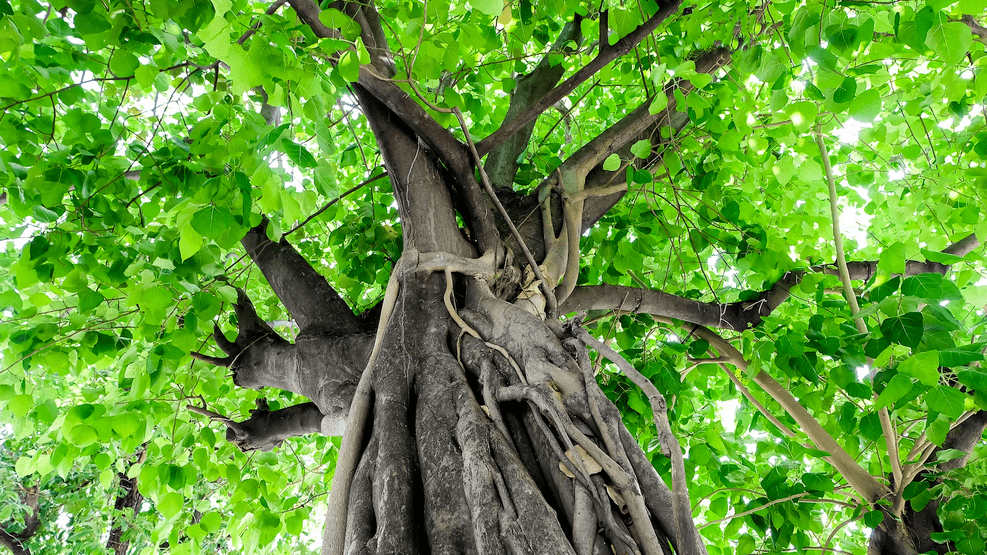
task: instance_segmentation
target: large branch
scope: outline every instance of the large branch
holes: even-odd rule
[[[120,492],[115,501],[113,520],[113,525],[106,543],[107,548],[113,550],[115,555],[126,555],[130,544],[130,538],[124,536],[130,525],[126,525],[127,520],[137,514],[144,499],[138,488],[138,476],[128,477],[126,473],[120,471],[118,475]],[[142,462],[145,456],[146,445],[138,452],[137,461]]]
[[[247,233],[241,242],[248,254],[264,275],[277,296],[288,310],[303,331],[317,331],[329,334],[341,334],[363,329],[363,323],[325,279],[284,239],[274,242],[267,238],[266,220]]]
[[[730,303],[706,303],[658,291],[634,287],[607,285],[578,286],[560,308],[561,314],[586,310],[615,310],[628,313],[641,313],[670,318],[708,327],[741,331],[758,325],[790,296],[790,290],[799,283],[806,274],[805,270],[794,270],[787,273],[755,299]],[[905,276],[927,273],[945,274],[949,269],[950,265],[929,261],[908,260],[906,264]],[[868,281],[877,270],[877,261],[847,262],[850,279],[856,281]],[[972,234],[945,248],[942,253],[964,256],[979,246],[977,238]],[[815,267],[811,270],[836,276],[837,269],[828,265]]]
[[[237,422],[227,417],[209,410],[189,405],[189,410],[207,416],[212,420],[223,423],[227,427],[226,440],[244,452],[257,451],[270,451],[280,446],[285,439],[313,433],[319,433],[322,429],[322,423],[325,416],[315,403],[305,403],[271,411],[265,399],[257,399],[256,404],[257,408],[250,410],[250,418],[241,422]]]
[[[390,78],[394,74],[380,71],[378,65],[360,67],[358,84],[384,105],[420,139],[433,149],[442,163],[449,169],[463,205],[464,214],[480,251],[485,252],[499,245],[499,236],[492,213],[484,198],[473,172],[473,167],[467,148],[433,118]],[[320,7],[312,0],[291,0],[291,4],[302,21],[308,25],[317,37],[328,38],[336,35],[336,31],[325,26],[319,19]],[[361,26],[363,34],[375,37],[382,32],[374,10],[373,15],[366,18],[367,27]]]
[[[565,67],[562,63],[553,63],[553,59],[561,52],[571,52],[570,43],[580,43],[582,39],[580,23],[583,17],[577,15],[574,20],[566,24],[548,53],[544,56],[538,66],[529,73],[518,77],[516,86],[511,94],[510,102],[504,124],[510,122],[539,102],[548,93],[564,75]],[[496,189],[511,189],[518,169],[517,159],[528,147],[537,119],[533,119],[495,148],[491,149],[484,164],[485,169],[491,181]]]
[[[797,272],[789,272],[770,289],[754,300],[725,303],[706,303],[658,291],[634,287],[607,285],[578,286],[560,308],[560,313],[568,313],[586,310],[616,310],[623,313],[642,313],[670,318],[709,327],[741,331],[755,326],[781,302],[788,297],[788,289],[798,283],[802,274]]]
[[[817,448],[829,454],[825,459],[836,468],[849,484],[867,503],[872,504],[889,496],[890,492],[889,488],[879,482],[839,445],[835,440],[799,402],[789,391],[763,370],[749,371],[749,364],[738,350],[716,333],[699,325],[693,331],[699,337],[704,339],[733,365],[745,372],[795,420]]]
[[[305,396],[315,402],[328,422],[338,423],[345,420],[356,385],[374,342],[374,333],[356,329],[344,334],[330,334],[301,331],[292,345],[279,336],[257,315],[249,299],[241,289],[235,308],[238,322],[238,333],[235,341],[229,341],[219,327],[215,327],[214,338],[224,357],[216,357],[193,352],[193,358],[213,364],[232,368],[233,382],[239,387],[254,388],[272,387],[289,391]]]
[[[675,90],[685,97],[694,89],[690,82],[679,80],[669,84],[664,90],[668,103],[665,109],[655,114],[648,113],[652,99],[647,100],[595,139],[575,152],[567,161],[570,166],[586,166],[591,159],[597,161],[586,176],[584,188],[587,194],[583,204],[582,233],[590,228],[626,194],[626,172],[622,170],[610,171],[602,169],[602,161],[612,153],[618,153],[624,159],[631,159],[630,147],[639,140],[660,137],[659,129],[668,126],[671,138],[653,146],[652,154],[649,158],[637,161],[640,167],[654,167],[660,161],[664,142],[670,142],[689,122],[686,112],[676,110]],[[507,198],[505,202],[514,220],[523,222],[519,227],[519,231],[536,258],[541,259],[545,254],[542,217],[536,193],[522,197]],[[730,62],[730,51],[718,48],[701,53],[696,59],[696,72],[711,73]],[[560,229],[561,222],[557,213],[553,228]],[[554,176],[550,176],[543,185],[547,186]],[[502,190],[502,196],[507,197],[509,193]]]
[[[422,252],[448,252],[461,256],[472,257],[471,248],[463,236],[457,222],[452,198],[447,183],[449,176],[439,164],[432,153],[419,139],[425,139],[406,126],[403,118],[394,116],[393,111],[361,85],[354,85],[354,91],[375,137],[392,184],[401,219],[405,249],[412,247]]]
[[[681,0],[672,0],[660,6],[654,15],[642,24],[609,47],[605,33],[601,33],[600,48],[597,56],[589,63],[541,98],[538,102],[503,125],[498,130],[476,144],[479,155],[484,155],[519,131],[552,106],[610,63],[628,53],[632,48],[655,30],[664,20],[677,11],[681,4]]]
[[[981,410],[948,432],[942,447],[936,447],[929,458],[934,460],[939,453],[948,450],[953,449],[961,451],[965,455],[938,464],[936,470],[941,473],[964,467],[967,463],[973,450],[983,439],[984,432],[987,427],[987,411]],[[940,497],[933,497],[920,511],[906,510],[904,518],[915,532],[916,542],[916,547],[919,552],[927,552],[932,551],[943,552],[947,546],[931,540],[931,534],[943,531],[937,512],[944,499]],[[928,487],[935,487],[931,483]]]
[[[15,555],[31,555],[31,551],[24,543],[34,535],[40,526],[38,507],[40,491],[36,485],[32,487],[22,488],[21,501],[27,508],[24,520],[24,527],[20,532],[12,533],[0,526],[0,545],[7,547]]]

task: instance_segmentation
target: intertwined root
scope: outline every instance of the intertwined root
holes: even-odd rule
[[[432,263],[428,272],[407,271],[402,275],[391,318],[381,334],[381,357],[372,368],[373,422],[368,434],[361,434],[357,444],[364,446],[352,471],[336,475],[334,488],[349,488],[340,552],[392,552],[408,545],[426,545],[431,552],[622,554],[662,555],[671,551],[701,553],[694,527],[683,532],[676,524],[673,496],[621,422],[620,413],[596,385],[583,338],[571,327],[558,336],[539,317],[495,297],[481,279],[467,278],[464,308],[454,306],[452,269]]]

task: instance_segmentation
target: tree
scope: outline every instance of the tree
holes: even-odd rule
[[[466,4],[216,0],[0,2],[0,130],[5,238],[0,406],[4,416],[0,542],[14,553],[306,551],[321,543],[302,531],[328,495],[322,553],[750,553],[754,552],[983,553],[987,539],[985,305],[983,252],[987,141],[984,1],[711,4],[471,0]]]

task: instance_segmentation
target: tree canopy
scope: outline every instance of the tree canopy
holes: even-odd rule
[[[284,307],[324,293],[319,284],[282,286],[260,272],[256,246],[292,244],[353,312],[337,326],[372,334],[390,276],[412,237],[454,233],[469,259],[506,243],[496,277],[514,281],[498,295],[587,330],[596,379],[660,476],[673,487],[676,449],[669,455],[655,396],[612,360],[629,363],[664,396],[671,431],[681,447],[692,518],[708,553],[863,553],[910,536],[917,551],[983,553],[987,544],[987,396],[984,241],[987,231],[987,35],[984,0],[694,2],[530,0],[344,2],[221,0],[0,0],[0,235],[0,543],[15,553],[316,552],[341,439],[315,434],[253,442],[247,421],[309,400],[282,388],[257,389],[214,363],[212,333],[226,356],[248,351],[245,321],[291,341],[321,316]],[[449,183],[456,218],[424,218],[433,199],[411,198],[403,184],[426,158]],[[418,142],[407,162],[393,162],[395,148],[380,124],[396,119]]]

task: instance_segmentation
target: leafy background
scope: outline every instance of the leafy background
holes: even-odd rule
[[[0,372],[0,523],[13,532],[24,524],[21,487],[39,486],[42,529],[29,544],[35,553],[103,553],[108,529],[125,519],[135,552],[233,552],[304,552],[318,548],[319,511],[332,476],[335,452],[328,437],[293,438],[276,453],[244,455],[184,407],[202,403],[224,414],[243,415],[263,396],[276,408],[299,401],[286,392],[240,390],[217,368],[192,363],[187,353],[204,349],[214,321],[232,331],[233,284],[246,289],[268,321],[289,320],[237,242],[265,214],[272,238],[284,233],[358,311],[378,302],[401,247],[401,227],[386,178],[339,196],[382,170],[374,139],[346,88],[370,55],[340,12],[323,11],[324,22],[344,29],[339,40],[317,40],[287,7],[265,14],[270,4],[241,0],[0,2],[0,182],[4,191],[0,289],[2,368]],[[675,99],[690,121],[676,137],[659,136],[631,151],[643,156],[662,143],[660,166],[628,171],[629,194],[583,239],[581,282],[645,286],[703,301],[749,300],[789,273],[835,261],[827,191],[813,129],[824,131],[835,168],[850,260],[878,260],[877,273],[861,287],[869,335],[857,333],[835,276],[811,272],[758,328],[732,334],[754,371],[767,370],[874,476],[890,474],[876,409],[887,405],[900,428],[902,457],[922,435],[937,443],[967,411],[987,409],[987,374],[982,370],[986,293],[982,248],[959,258],[940,251],[971,233],[985,239],[985,42],[962,17],[984,14],[984,0],[897,2],[691,3],[630,54],[607,67],[538,122],[513,187],[528,192],[576,149],[674,80],[688,80],[698,91]],[[877,524],[819,452],[784,436],[741,395],[738,382],[791,429],[796,425],[740,371],[706,363],[708,345],[684,327],[668,326],[642,315],[591,314],[593,334],[608,339],[668,395],[674,427],[686,450],[696,516],[712,553],[782,552],[824,547],[863,554],[868,528]],[[431,103],[462,109],[476,138],[492,133],[503,119],[518,76],[531,71],[573,14],[590,15],[580,2],[475,0],[461,4],[380,2],[398,68]],[[934,488],[921,481],[904,494],[914,508],[942,494],[943,536],[965,553],[983,553],[987,534],[987,448],[980,444],[971,463]],[[571,72],[593,59],[595,41],[612,41],[641,23],[645,2],[610,3],[608,37],[591,17],[582,21],[583,45],[552,60]],[[603,364],[599,379],[647,450],[655,449],[644,397],[616,369]],[[732,49],[731,63],[713,77],[695,71],[694,54],[719,45]],[[145,500],[137,513],[114,513],[121,475],[136,478]],[[947,276],[898,277],[909,258],[953,265]],[[264,97],[282,116],[273,126],[259,113]],[[438,122],[455,129],[451,115],[435,112]],[[296,231],[294,226],[339,199]]]

